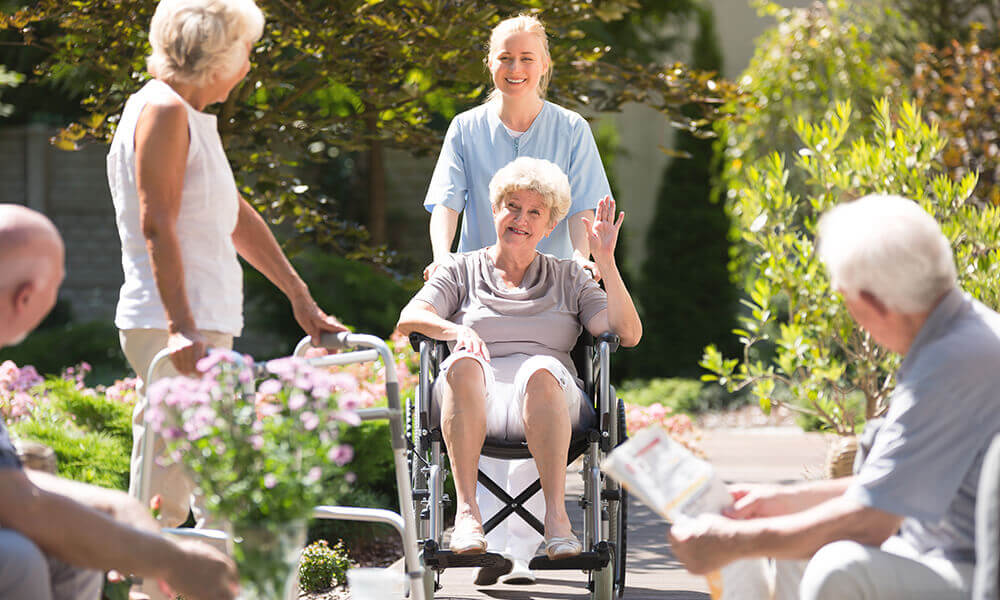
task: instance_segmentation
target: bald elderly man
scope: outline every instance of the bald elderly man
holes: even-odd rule
[[[97,600],[101,594],[103,571],[112,569],[162,581],[170,590],[187,598],[211,600],[236,598],[237,586],[236,568],[228,558],[206,545],[190,542],[178,543],[162,537],[148,511],[127,495],[23,469],[12,446],[5,425],[0,418],[0,598],[24,600]],[[53,306],[64,274],[64,250],[60,235],[52,223],[42,215],[19,205],[0,204],[0,347],[17,343],[36,327]]]
[[[867,454],[854,477],[781,486],[739,486],[733,489],[735,502],[727,516],[705,516],[675,525],[668,536],[675,555],[694,573],[707,573],[743,557],[771,557],[777,560],[775,597],[806,600],[967,599],[970,595],[975,557],[974,528],[977,487],[985,452],[1000,427],[1000,315],[959,290],[950,244],[933,218],[912,201],[895,196],[870,196],[835,207],[819,224],[819,255],[829,271],[832,288],[840,293],[852,318],[881,346],[904,356],[886,414],[880,426],[869,423],[865,433]]]

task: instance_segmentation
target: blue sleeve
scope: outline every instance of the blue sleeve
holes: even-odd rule
[[[588,123],[583,118],[578,116],[573,126],[572,139],[572,150],[570,166],[568,176],[570,181],[572,196],[572,203],[568,215],[573,215],[583,211],[596,209],[600,200],[611,195],[610,186],[592,133]]]
[[[431,213],[436,205],[440,204],[459,212],[464,210],[466,202],[468,187],[462,140],[462,129],[458,118],[454,118],[449,126],[432,177],[424,202],[424,208]]]
[[[22,465],[14,448],[2,419],[0,419],[0,469],[11,468],[21,469]]]
[[[876,436],[871,450],[846,494],[862,504],[901,516],[927,521],[937,521],[945,515],[990,431],[984,424],[990,422],[993,402],[991,392],[979,381],[962,380],[940,368],[929,368],[916,384],[900,385],[894,390],[886,420]]]

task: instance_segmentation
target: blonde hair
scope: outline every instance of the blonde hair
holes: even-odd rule
[[[253,0],[160,0],[151,22],[149,36],[152,52],[147,59],[147,69],[152,75],[165,81],[203,86],[211,82],[214,78],[235,73],[241,66],[243,45],[257,41],[263,33],[264,16]]]
[[[489,193],[492,206],[496,209],[514,191],[529,190],[539,194],[550,213],[550,227],[556,224],[568,214],[571,204],[571,190],[568,178],[557,165],[547,160],[529,157],[520,157],[509,163],[496,172],[489,183]]]
[[[488,70],[502,41],[514,34],[525,32],[532,34],[542,46],[544,57],[548,64],[548,68],[540,78],[537,91],[540,98],[545,98],[549,81],[553,70],[551,56],[549,51],[548,40],[545,28],[541,20],[532,15],[523,14],[503,20],[494,27],[491,33],[485,62]],[[490,93],[487,101],[497,98],[502,94],[495,87]]]

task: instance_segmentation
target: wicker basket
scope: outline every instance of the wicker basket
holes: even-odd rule
[[[854,462],[858,447],[858,442],[856,436],[837,436],[829,446],[826,459],[826,476],[831,479],[835,479],[852,475]]]

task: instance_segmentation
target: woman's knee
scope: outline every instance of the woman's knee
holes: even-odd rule
[[[547,369],[538,369],[531,374],[528,378],[525,387],[526,396],[529,397],[543,398],[547,400],[554,399],[562,396],[564,391],[558,379]]]
[[[822,547],[809,561],[803,574],[799,594],[801,600],[832,600],[846,598],[864,598],[869,597],[866,591],[868,587],[864,582],[869,578],[871,565],[871,553],[868,547],[853,541],[837,541]]]
[[[452,389],[467,389],[471,387],[479,388],[485,391],[485,374],[482,366],[476,359],[469,357],[465,357],[457,360],[448,367],[445,377],[448,386]]]

